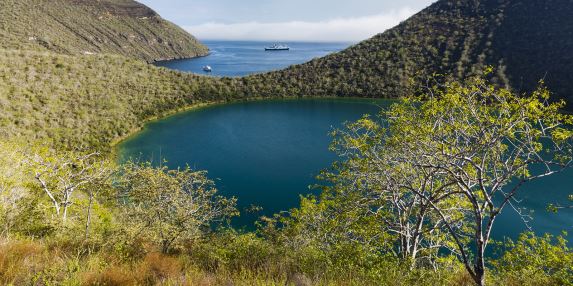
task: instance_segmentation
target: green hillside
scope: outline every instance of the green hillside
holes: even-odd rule
[[[208,53],[208,49],[181,28],[163,19],[151,9],[135,1],[129,0],[104,0],[100,1],[82,0],[5,0],[0,2],[0,48],[9,49],[20,49],[48,51],[71,55],[111,53],[149,61],[166,59],[185,58],[200,56]]]
[[[0,115],[0,137],[9,138],[52,139],[56,145],[78,146],[83,145],[105,147],[111,142],[139,128],[145,120],[163,115],[198,103],[225,100],[239,97],[234,93],[228,92],[230,86],[236,86],[231,79],[221,80],[189,74],[184,74],[153,66],[140,61],[113,55],[69,56],[49,52],[0,50],[0,107],[3,111]]]
[[[573,6],[570,0],[546,0],[540,1],[518,0],[440,0],[394,28],[341,52],[281,71],[258,76],[258,80],[263,81],[274,88],[269,93],[294,93],[298,95],[325,95],[396,98],[409,93],[412,81],[415,85],[423,84],[434,73],[448,74],[460,80],[481,71],[488,64],[497,68],[496,82],[503,86],[508,86],[519,92],[531,91],[543,77],[555,96],[573,102],[573,73],[573,18]]]

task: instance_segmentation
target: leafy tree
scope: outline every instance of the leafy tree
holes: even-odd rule
[[[495,88],[482,77],[476,77],[463,84],[454,82],[430,89],[426,98],[408,99],[391,109],[388,114],[389,125],[393,125],[392,134],[405,145],[403,150],[416,153],[419,160],[412,165],[420,172],[429,169],[441,170],[447,174],[447,182],[455,182],[455,187],[450,194],[466,202],[464,213],[466,227],[458,228],[460,220],[448,218],[450,211],[432,202],[431,206],[439,217],[443,218],[452,239],[456,242],[458,255],[477,285],[485,285],[485,251],[490,241],[491,231],[497,218],[506,207],[511,207],[519,212],[515,196],[523,185],[529,182],[561,171],[571,166],[572,162],[571,130],[566,127],[573,122],[572,117],[561,113],[564,102],[549,103],[549,92],[542,87],[529,96],[518,96],[508,90]],[[471,242],[464,243],[464,237],[471,237]],[[431,198],[421,194],[427,202],[431,202]]]
[[[346,129],[334,132],[335,138],[333,148],[344,161],[335,165],[334,173],[326,173],[325,178],[335,185],[327,190],[345,198],[340,206],[347,211],[354,208],[363,212],[357,216],[369,216],[376,221],[376,230],[395,237],[393,252],[405,260],[410,261],[412,268],[417,264],[434,264],[440,248],[452,249],[455,245],[448,239],[446,221],[454,221],[463,219],[462,211],[465,202],[455,196],[456,183],[449,178],[446,172],[438,168],[416,168],[422,159],[423,149],[409,149],[403,138],[393,135],[399,133],[400,126],[390,124],[387,128],[383,128],[384,122],[374,120],[367,116],[356,122],[348,125]],[[437,216],[432,207],[437,205],[447,213],[446,217]],[[351,200],[350,195],[356,197]],[[453,228],[460,227],[454,224]]]
[[[380,234],[394,234],[396,238],[395,251],[403,258],[414,261],[418,258],[433,262],[438,254],[437,249],[448,249],[457,255],[476,284],[485,285],[486,258],[484,253],[491,241],[491,232],[495,221],[503,210],[510,206],[524,217],[515,197],[523,185],[531,181],[562,171],[573,163],[572,131],[568,127],[573,121],[573,117],[560,112],[564,102],[549,102],[549,91],[542,87],[529,96],[518,96],[508,90],[496,88],[483,77],[475,77],[464,83],[453,82],[431,88],[423,96],[406,98],[383,113],[381,120],[373,120],[367,117],[349,125],[345,130],[335,132],[336,137],[333,147],[345,161],[335,166],[335,171],[325,176],[334,186],[326,188],[328,194],[321,197],[324,201],[319,203],[338,201],[333,207],[339,212],[352,214],[349,218],[368,217],[378,221],[375,225]],[[352,227],[346,227],[349,239],[358,237]],[[338,224],[343,225],[350,220],[346,219]],[[325,200],[329,196],[337,198]]]
[[[235,207],[236,199],[230,199],[219,196],[213,182],[207,178],[205,172],[193,172],[188,168],[180,170],[169,170],[165,167],[153,167],[149,164],[140,164],[128,163],[121,170],[121,177],[117,184],[120,194],[120,203],[124,213],[125,221],[136,234],[150,239],[157,242],[161,245],[162,252],[166,253],[170,251],[174,245],[186,240],[191,240],[201,237],[215,223],[223,222],[227,219],[237,214]]]

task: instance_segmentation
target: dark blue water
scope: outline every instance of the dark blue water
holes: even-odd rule
[[[291,49],[288,51],[265,51],[264,48],[273,44],[269,42],[250,42],[228,41],[206,41],[204,42],[210,49],[212,53],[208,56],[199,58],[159,62],[155,65],[181,71],[218,76],[241,76],[275,70],[281,69],[294,64],[300,64],[315,58],[324,56],[328,54],[342,50],[352,45],[348,43],[287,43]],[[210,65],[213,69],[212,73],[207,73],[202,70],[202,66]]]
[[[328,132],[341,126],[344,121],[356,121],[364,114],[378,114],[379,105],[386,105],[387,101],[376,102],[361,100],[281,100],[230,104],[210,107],[177,115],[163,120],[148,124],[144,131],[119,146],[120,155],[123,159],[130,158],[159,161],[160,156],[167,160],[167,165],[172,168],[189,166],[197,170],[208,170],[210,178],[215,180],[218,187],[222,194],[237,197],[242,216],[234,221],[234,225],[251,227],[258,216],[272,214],[298,206],[300,194],[310,194],[309,185],[316,183],[315,178],[319,171],[330,166],[336,158],[328,149],[331,139]],[[258,213],[248,213],[244,210],[252,205],[263,207],[263,211]]]

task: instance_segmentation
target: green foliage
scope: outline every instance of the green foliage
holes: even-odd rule
[[[101,154],[97,153],[89,153],[74,151],[63,151],[59,152],[49,148],[35,148],[35,150],[29,153],[24,153],[24,156],[28,156],[24,162],[28,164],[29,168],[28,172],[33,176],[37,183],[37,188],[48,196],[52,205],[54,218],[61,219],[63,224],[66,224],[69,216],[69,210],[72,205],[76,203],[75,192],[83,192],[88,193],[92,198],[95,193],[103,192],[108,186],[104,183],[111,174],[111,170],[110,163],[101,158]]]
[[[565,98],[570,86],[571,61],[564,61],[560,51],[571,51],[569,20],[571,5],[548,5],[542,1],[440,1],[395,28],[337,54],[279,71],[242,78],[211,78],[159,69],[139,61],[198,56],[208,51],[194,39],[141,4],[128,0],[83,1],[11,0],[0,2],[0,138],[40,141],[39,146],[0,140],[0,284],[79,285],[125,284],[142,285],[164,284],[217,285],[282,285],[299,281],[320,285],[471,285],[481,264],[476,254],[487,247],[487,240],[454,239],[456,234],[472,238],[468,229],[477,229],[471,207],[477,205],[487,211],[480,219],[494,218],[504,206],[495,206],[494,186],[505,187],[511,179],[528,180],[540,175],[533,170],[531,158],[549,158],[555,167],[569,165],[572,117],[558,113],[565,105],[554,99]],[[235,214],[235,200],[218,196],[216,189],[205,173],[132,164],[121,167],[112,181],[102,178],[87,181],[72,194],[54,200],[70,208],[69,219],[62,223],[38,177],[45,178],[48,190],[64,190],[78,181],[78,167],[92,174],[114,166],[79,160],[85,154],[74,151],[79,146],[109,151],[110,144],[141,128],[145,121],[201,104],[255,98],[297,96],[350,96],[395,98],[428,91],[431,96],[406,98],[384,113],[381,120],[366,117],[336,133],[333,148],[343,160],[321,176],[327,182],[320,195],[301,198],[301,206],[288,214],[264,219],[258,232],[241,233],[214,227]],[[523,236],[516,242],[508,242],[501,256],[488,265],[489,281],[498,284],[563,285],[573,280],[571,251],[562,238]],[[534,91],[536,80],[547,73],[547,84],[559,93],[552,97],[544,87],[523,98],[499,85]],[[447,81],[480,74],[488,63],[500,69],[486,68],[485,76],[492,77],[492,83],[479,78],[463,83]],[[436,88],[428,88],[428,76],[437,72],[451,75]],[[471,187],[451,186],[460,170]],[[499,171],[508,166],[512,167],[500,180]],[[467,261],[457,259],[467,250]]]
[[[560,60],[562,55],[556,51],[573,50],[569,41],[564,41],[572,27],[563,18],[571,14],[570,5],[551,5],[538,1],[530,1],[523,5],[508,5],[494,1],[478,4],[474,1],[439,1],[398,26],[339,53],[280,71],[237,79],[214,79],[166,71],[122,58],[107,56],[113,54],[143,58],[188,56],[184,45],[193,41],[179,39],[189,37],[172,30],[150,10],[132,1],[63,1],[26,0],[2,2],[0,30],[3,34],[2,48],[8,51],[0,51],[0,105],[5,112],[0,116],[0,135],[4,137],[53,138],[53,143],[65,146],[85,145],[102,148],[142,127],[142,123],[197,104],[249,98],[320,96],[379,97],[396,98],[408,95],[428,85],[428,78],[435,73],[448,74],[451,78],[461,79],[481,73],[486,65],[500,67],[492,73],[495,85],[533,91],[539,78],[546,77],[547,84],[554,92],[553,99],[568,98],[570,61]],[[94,46],[98,47],[98,55],[67,57],[42,52],[12,51],[16,49],[46,51],[39,43],[45,45],[49,51],[77,55]],[[521,44],[513,35],[528,35],[536,43]],[[39,31],[46,31],[45,40],[30,40]],[[538,21],[529,21],[520,15],[534,14]],[[162,43],[155,39],[161,34]],[[106,27],[104,35],[100,26]]]
[[[491,262],[499,283],[505,285],[573,285],[573,253],[567,245],[567,241],[561,236],[556,237],[548,234],[542,237],[538,237],[531,233],[525,233],[515,242],[510,240],[503,243],[500,247],[502,251],[501,257]]]
[[[5,235],[13,231],[14,226],[16,225],[23,208],[22,203],[29,194],[26,191],[23,185],[23,181],[25,180],[21,171],[23,159],[23,156],[20,156],[17,144],[2,142],[0,140],[0,150],[6,150],[0,153],[0,177],[0,224],[2,227],[0,234]]]
[[[342,261],[344,265],[359,265],[358,269],[378,269],[370,264],[391,255],[416,270],[440,266],[456,256],[476,284],[485,285],[486,259],[485,254],[495,220],[508,204],[517,204],[512,199],[524,183],[553,174],[571,166],[573,162],[572,136],[567,130],[573,121],[573,117],[560,112],[564,102],[550,103],[548,91],[542,87],[528,96],[519,96],[506,89],[499,89],[482,77],[473,77],[462,83],[451,82],[431,88],[424,96],[405,98],[381,113],[379,120],[365,117],[334,133],[335,139],[331,149],[337,152],[342,160],[321,176],[328,181],[320,197],[303,198],[300,208],[291,211],[287,217],[279,216],[269,222],[262,232],[285,245],[301,249],[315,249],[327,257],[330,269],[336,269],[337,262]],[[358,252],[342,251],[350,260],[336,256],[339,250],[345,250],[347,245]]]
[[[0,142],[0,167],[5,175],[0,178],[0,221],[3,227],[2,232],[4,236],[12,235],[41,238],[49,237],[53,235],[63,237],[83,232],[87,233],[90,228],[96,228],[98,236],[93,239],[102,239],[102,235],[112,230],[112,218],[109,210],[99,203],[105,201],[101,198],[108,197],[112,188],[108,179],[112,168],[111,164],[105,160],[97,157],[95,153],[88,154],[75,151],[57,151],[53,149],[17,142]]]
[[[283,70],[255,76],[248,78],[250,89],[261,94],[273,95],[280,94],[297,95],[400,98],[433,84],[427,80],[435,73],[446,74],[450,78],[461,80],[471,76],[480,75],[487,65],[498,67],[493,75],[495,84],[500,87],[512,88],[519,93],[536,90],[538,79],[545,78],[547,84],[554,93],[552,98],[557,101],[564,98],[568,103],[573,102],[571,92],[573,85],[569,71],[573,69],[573,63],[566,52],[573,49],[573,43],[569,36],[573,31],[573,24],[569,20],[573,7],[565,0],[559,0],[554,2],[513,0],[504,1],[442,0],[435,3],[395,27],[340,52]],[[256,89],[257,82],[265,82],[266,89]]]
[[[572,166],[573,150],[570,133],[562,131],[571,125],[573,118],[560,112],[565,102],[551,103],[549,92],[542,86],[528,96],[519,96],[506,89],[499,89],[482,77],[474,77],[463,83],[454,82],[430,89],[428,96],[407,100],[391,109],[387,114],[390,136],[395,138],[394,142],[402,147],[402,154],[415,154],[411,160],[407,155],[400,155],[398,162],[415,162],[412,166],[415,172],[426,175],[439,171],[445,175],[439,181],[452,186],[440,195],[441,200],[457,199],[465,203],[460,205],[463,220],[446,217],[452,212],[433,202],[432,207],[445,222],[450,238],[455,241],[457,251],[470,274],[479,285],[485,284],[485,251],[490,241],[491,230],[498,215],[510,204],[515,204],[514,197],[523,184],[556,173]],[[451,226],[465,224],[465,228],[455,229]],[[433,196],[424,195],[424,200],[431,201]],[[472,241],[461,241],[468,236]]]
[[[42,52],[0,50],[0,107],[3,111],[0,115],[0,138],[17,138],[33,140],[40,139],[44,142],[52,142],[52,146],[76,149],[80,147],[90,147],[105,151],[110,149],[110,143],[124,137],[141,128],[145,121],[163,116],[196,104],[237,99],[241,99],[241,92],[228,97],[219,96],[227,85],[231,85],[235,80],[221,80],[188,74],[183,74],[156,67],[137,61],[118,56],[82,56],[74,57]],[[64,70],[56,68],[54,63],[61,63],[65,66]]]
[[[169,170],[165,167],[155,168],[148,164],[141,165],[133,164],[127,164],[120,169],[121,176],[117,183],[121,208],[124,213],[124,221],[128,224],[127,228],[135,237],[156,242],[160,245],[163,253],[167,253],[185,242],[189,242],[199,238],[217,223],[225,222],[229,218],[237,214],[235,209],[236,199],[229,199],[216,195],[217,191],[212,181],[206,178],[206,172],[192,172],[189,168],[181,170]]]

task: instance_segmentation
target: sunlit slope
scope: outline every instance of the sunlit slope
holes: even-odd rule
[[[72,55],[110,53],[150,61],[164,59],[185,58],[205,55],[209,50],[185,31],[179,27],[163,19],[155,12],[146,6],[131,0],[2,0],[0,4],[0,48],[9,49],[22,49],[45,50]]]

